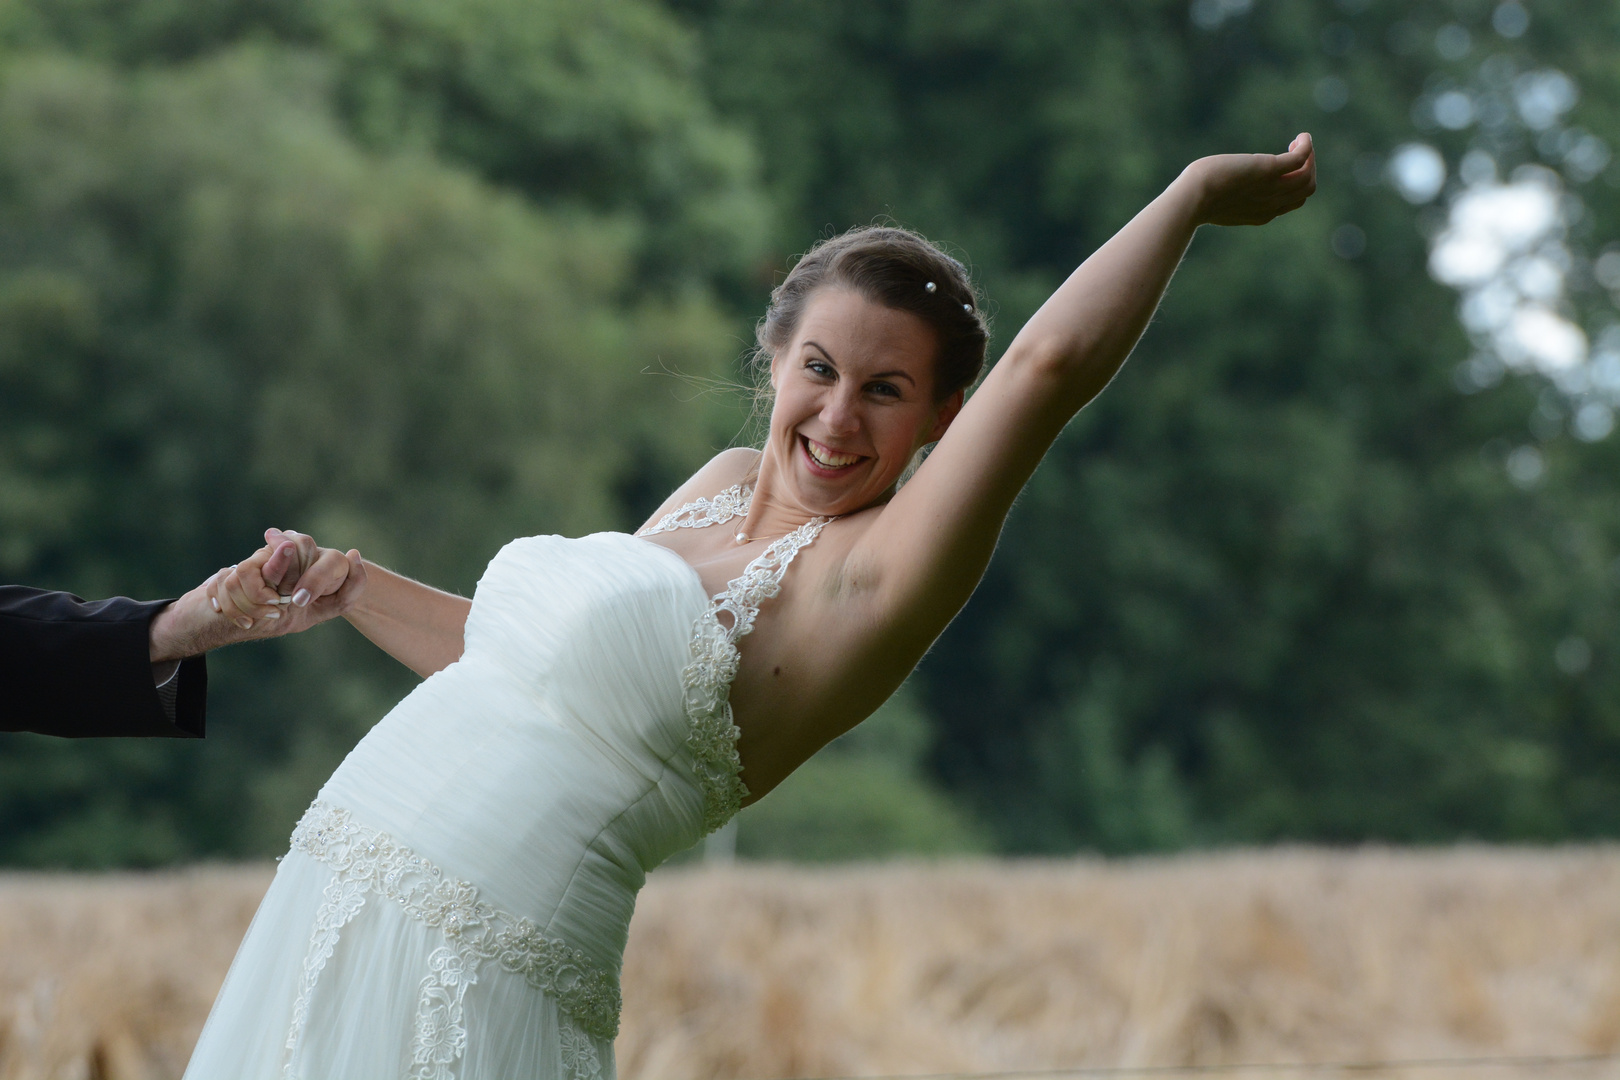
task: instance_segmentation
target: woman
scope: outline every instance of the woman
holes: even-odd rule
[[[983,361],[987,328],[965,269],[916,235],[893,229],[861,229],[818,245],[776,290],[758,336],[775,397],[764,448],[724,451],[673,494],[639,533],[514,540],[493,559],[469,602],[295,538],[308,560],[359,575],[336,602],[291,608],[261,633],[294,631],[340,611],[374,642],[426,678],[346,758],[304,817],[227,978],[186,1075],[193,1078],[611,1077],[619,965],[635,896],[649,868],[713,830],[886,700],[963,605],[983,573],[1014,498],[1065,424],[1111,380],[1144,328],[1198,225],[1263,223],[1302,205],[1315,188],[1312,142],[1301,134],[1284,154],[1201,158],[1073,274],[1025,326],[970,400],[963,400]],[[212,596],[226,616],[256,622],[276,606],[253,558],[219,581]],[[939,445],[902,489],[896,485],[920,448]]]

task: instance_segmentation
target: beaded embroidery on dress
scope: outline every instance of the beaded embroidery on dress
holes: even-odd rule
[[[737,639],[752,631],[761,604],[779,593],[786,569],[827,523],[820,518],[775,541],[720,593],[708,597],[695,570],[668,548],[621,533],[519,539],[501,549],[479,583],[467,622],[463,657],[418,685],[349,753],[302,819],[224,984],[187,1070],[187,1080],[510,1080],[611,1080],[620,1006],[618,978],[634,898],[651,867],[730,819],[745,795],[728,692],[738,669]],[[647,531],[708,527],[747,513],[752,491],[739,487],[681,508]]]

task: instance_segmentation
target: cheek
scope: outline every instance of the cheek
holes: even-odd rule
[[[874,442],[885,457],[909,459],[918,444],[920,425],[919,417],[908,410],[902,415],[900,409],[882,417],[882,422],[874,426],[873,433]]]
[[[773,430],[786,431],[796,426],[815,412],[814,401],[799,388],[788,381],[786,385],[778,389],[773,398],[769,424]]]

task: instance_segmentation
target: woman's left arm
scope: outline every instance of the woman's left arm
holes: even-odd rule
[[[1067,422],[1111,381],[1147,326],[1196,229],[1203,224],[1262,224],[1301,206],[1315,189],[1315,153],[1309,136],[1301,134],[1283,155],[1224,155],[1196,160],[1159,196],[1075,270],[1021,330],[914,477],[881,512],[851,553],[845,580],[870,586],[872,628],[890,643],[921,654],[966,601],[982,575],[1014,499]]]

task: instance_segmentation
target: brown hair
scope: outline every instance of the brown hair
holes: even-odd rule
[[[843,286],[878,304],[918,316],[935,331],[938,343],[933,396],[937,402],[973,384],[983,367],[990,328],[966,267],[917,233],[893,226],[856,227],[819,243],[802,256],[783,282],[773,290],[769,307],[755,329],[759,358],[765,365],[794,337],[809,297],[822,286]]]

